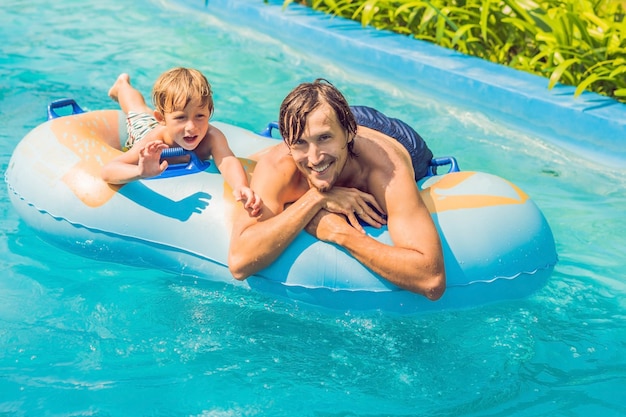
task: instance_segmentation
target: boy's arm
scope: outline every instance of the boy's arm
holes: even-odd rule
[[[233,190],[233,195],[236,201],[241,201],[246,209],[250,210],[250,214],[254,216],[258,214],[262,203],[261,198],[250,188],[247,175],[240,161],[234,155],[228,144],[227,140],[222,132],[215,127],[211,126],[208,133],[208,142],[210,142],[210,151],[214,161],[225,180]],[[208,153],[206,147],[199,153]]]
[[[101,171],[101,176],[103,180],[111,184],[123,184],[140,179],[152,177],[160,174],[167,168],[168,164],[166,161],[160,162],[161,153],[167,146],[163,142],[156,140],[148,140],[146,138],[129,150],[120,155],[104,165]]]
[[[200,155],[200,157],[205,157],[212,156],[215,163],[220,172],[226,181],[231,187],[234,190],[249,186],[247,176],[240,161],[236,158],[229,146],[226,137],[220,130],[211,125],[207,134],[207,138],[210,142],[210,148],[205,148],[210,152],[201,152],[210,154],[206,155]]]

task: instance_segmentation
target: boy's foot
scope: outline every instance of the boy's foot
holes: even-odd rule
[[[124,84],[130,85],[130,78],[128,74],[124,73],[123,73],[118,76],[118,77],[115,82],[110,89],[108,93],[109,97],[115,101],[117,102],[118,100],[118,92],[121,85]]]

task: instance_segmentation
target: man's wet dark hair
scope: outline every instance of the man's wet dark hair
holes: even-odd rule
[[[324,103],[328,104],[336,114],[337,120],[349,137],[355,136],[357,128],[356,121],[344,96],[337,88],[324,78],[319,78],[312,82],[300,84],[288,94],[281,104],[279,115],[279,129],[285,143],[290,146],[298,139],[302,137],[309,114],[315,110]],[[352,139],[348,144],[349,154],[355,156],[352,150],[354,143]]]

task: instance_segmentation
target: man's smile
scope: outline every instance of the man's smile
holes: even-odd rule
[[[313,166],[312,166],[309,168],[319,174],[323,173],[323,172],[329,168],[332,163],[333,162],[328,162],[321,165]]]

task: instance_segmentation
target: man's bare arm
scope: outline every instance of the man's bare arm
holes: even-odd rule
[[[309,186],[298,173],[291,156],[286,153],[276,152],[269,157],[264,157],[258,162],[252,177],[251,187],[263,200],[259,216],[251,216],[242,209],[236,208],[234,217],[228,261],[229,268],[234,277],[241,280],[270,265],[287,247],[315,216],[322,209],[329,210],[342,216],[358,226],[355,212],[359,212],[361,217],[375,227],[379,227],[386,222],[375,209],[370,208],[371,203],[381,210],[372,195],[353,189],[335,187],[330,192],[323,193]],[[359,225],[358,233],[363,233]]]
[[[440,239],[429,212],[420,197],[412,177],[396,178],[386,186],[384,196],[388,213],[388,227],[394,246],[387,245],[357,231],[339,216],[322,210],[306,229],[320,239],[332,242],[345,248],[358,260],[373,271],[399,287],[421,294],[432,300],[440,299],[445,290],[445,273]]]
[[[242,280],[271,264],[286,248],[322,207],[322,196],[315,190],[307,190],[297,180],[296,169],[290,156],[280,150],[280,144],[257,163],[252,177],[251,186],[263,200],[259,216],[252,216],[241,207],[235,208],[228,261],[229,269],[236,279]],[[296,202],[285,208],[292,201]]]

